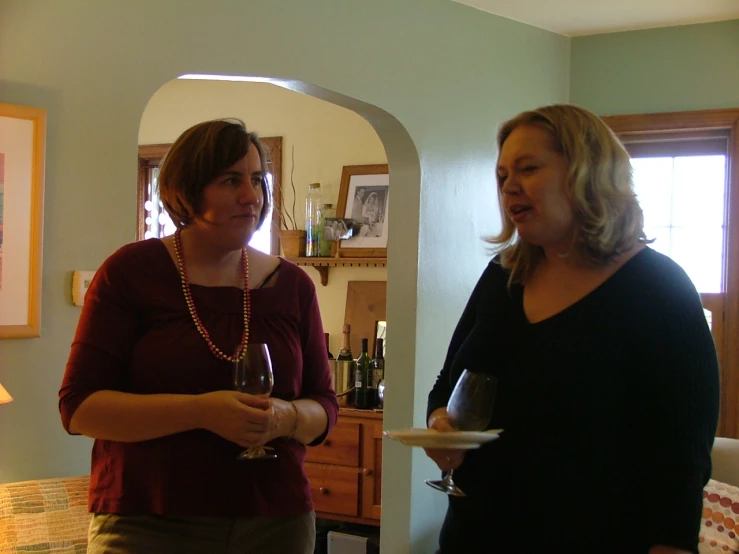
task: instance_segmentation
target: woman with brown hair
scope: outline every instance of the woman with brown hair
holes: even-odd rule
[[[336,422],[338,407],[326,359],[322,325],[313,283],[300,268],[280,258],[253,250],[247,243],[269,214],[268,159],[259,139],[238,120],[217,120],[198,124],[184,132],[171,147],[159,174],[160,196],[178,231],[171,237],[142,241],[122,247],[100,266],[87,293],[59,396],[63,425],[68,432],[94,438],[89,506],[93,514],[88,552],[127,553],[243,552],[312,554],[315,530],[309,484],[303,469],[306,444],[319,444]],[[274,389],[268,399],[233,391],[233,362],[244,357],[250,344],[267,343],[274,367]],[[277,453],[277,459],[240,461],[236,458],[244,447],[261,447],[267,443]]]
[[[711,473],[710,452],[718,418],[718,368],[714,345],[696,289],[680,266],[647,246],[642,212],[634,194],[629,155],[609,128],[591,112],[572,106],[558,104],[523,113],[502,125],[498,135],[497,179],[503,230],[489,241],[498,250],[474,290],[455,331],[445,361],[428,401],[428,426],[441,431],[453,430],[445,407],[462,369],[493,374],[499,382],[490,428],[504,428],[500,438],[475,450],[426,450],[442,471],[454,470],[454,481],[468,496],[451,498],[440,538],[440,553],[493,553],[528,552],[666,554],[697,552],[703,488]]]

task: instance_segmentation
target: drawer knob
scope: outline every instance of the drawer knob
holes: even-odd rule
[[[320,493],[324,495],[328,495],[330,491],[326,488],[324,487],[320,487],[319,490]]]
[[[372,475],[372,470],[369,468],[365,468],[362,470],[362,474],[365,476],[369,476]]]

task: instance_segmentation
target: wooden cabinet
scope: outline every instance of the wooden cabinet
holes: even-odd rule
[[[382,413],[370,411],[341,408],[337,424],[321,445],[307,448],[305,468],[310,484],[315,509],[318,517],[376,525],[380,525],[381,505]]]

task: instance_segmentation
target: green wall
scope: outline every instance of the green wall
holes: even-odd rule
[[[384,142],[391,170],[395,210],[391,213],[388,276],[388,316],[393,345],[388,352],[388,387],[385,428],[423,425],[426,395],[434,380],[458,315],[487,258],[479,238],[499,225],[493,181],[495,129],[501,121],[526,108],[569,100],[605,115],[739,106],[739,21],[568,39],[444,0],[226,0],[216,3],[193,0],[66,0],[4,0],[0,2],[0,101],[48,109],[42,339],[0,341],[0,379],[16,400],[0,408],[0,482],[88,473],[91,441],[66,435],[59,424],[56,395],[79,312],[70,301],[71,271],[96,268],[109,253],[135,237],[136,150],[139,121],[149,99],[158,88],[179,74],[196,72],[284,77],[284,86],[348,107],[369,119]],[[422,480],[437,473],[422,452],[384,442],[383,552],[432,552],[446,500],[423,485]]]
[[[562,37],[444,0],[223,0],[216,2],[173,0],[3,0],[0,4],[0,101],[47,108],[48,122],[43,272],[42,339],[0,341],[0,379],[16,400],[0,408],[0,482],[88,473],[91,441],[67,436],[61,429],[55,399],[79,313],[70,301],[71,271],[96,268],[114,249],[135,238],[136,154],[139,121],[149,98],[160,86],[183,73],[211,73],[272,76],[291,80],[284,85],[351,108],[368,119],[384,142],[391,170],[394,207],[389,220],[388,309],[392,347],[388,349],[388,389],[385,425],[390,428],[423,425],[426,395],[440,366],[456,319],[487,258],[479,237],[498,228],[493,176],[495,128],[502,120],[534,105],[567,100],[569,92],[569,41]],[[382,552],[432,552],[447,500],[423,485],[423,478],[439,474],[421,452],[385,441]]]
[[[630,114],[739,107],[739,19],[724,22],[578,37],[571,40],[571,102],[592,110],[600,115]]]

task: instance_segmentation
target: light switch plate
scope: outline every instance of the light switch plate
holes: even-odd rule
[[[72,300],[74,305],[78,306],[82,306],[86,292],[95,274],[95,271],[82,271],[78,270],[73,272],[72,287]]]

